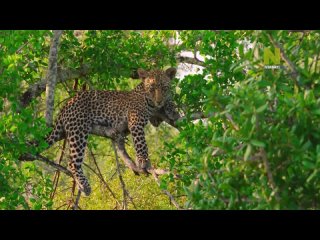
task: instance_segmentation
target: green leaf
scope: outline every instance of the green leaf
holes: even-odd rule
[[[251,123],[254,125],[256,122],[256,114],[255,114],[253,115],[252,115],[251,119]]]
[[[239,53],[240,57],[243,57],[244,55],[244,44],[240,44],[239,47]]]
[[[264,111],[268,106],[267,102],[266,104],[263,105],[259,107],[256,111],[258,113],[260,113]]]
[[[12,127],[11,125],[10,132],[14,132],[17,128],[17,126],[13,125]]]
[[[320,115],[320,109],[315,109],[317,110],[313,110],[313,114],[318,115]]]
[[[306,182],[307,180],[307,184],[308,183],[317,176],[318,172],[317,168],[307,179]]]
[[[34,206],[34,210],[41,210],[42,208],[42,204],[40,203],[36,203]]]
[[[241,72],[243,68],[243,66],[241,65],[237,66],[233,69],[233,71],[234,73]]]
[[[250,154],[251,154],[252,148],[251,144],[248,144],[244,155],[244,160],[247,161]]]
[[[265,143],[262,142],[254,139],[252,141],[251,139],[251,144],[255,146],[265,148]]]
[[[305,161],[307,160],[303,161],[302,160],[302,164],[308,169],[314,169],[315,168],[315,164],[309,161]]]

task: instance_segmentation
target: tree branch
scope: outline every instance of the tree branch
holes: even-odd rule
[[[297,78],[299,74],[299,72],[297,68],[293,63],[288,57],[285,53],[284,50],[280,44],[276,41],[275,41],[270,33],[267,34],[270,41],[273,45],[275,48],[279,48],[280,50],[280,54],[282,58],[287,64],[292,72],[292,74],[291,75],[295,82],[298,87],[301,85]]]
[[[39,96],[45,91],[46,87],[46,83],[47,81],[45,77],[38,82],[33,85],[29,86],[29,87],[22,95],[20,99],[20,103],[22,107],[25,107],[29,105],[33,99]],[[87,65],[83,64],[79,69],[65,69],[60,66],[57,67],[57,83],[61,83],[84,76],[89,73],[89,68]]]
[[[136,166],[136,165],[131,159],[127,152],[126,152],[124,144],[124,140],[123,138],[119,138],[117,142],[117,148],[116,147],[113,139],[112,143],[116,156],[116,161],[118,161],[117,156],[117,149],[119,153],[126,165],[130,168],[135,172],[142,173],[144,173],[144,171]],[[171,173],[169,171],[161,169],[157,169],[151,168],[146,170],[148,171],[147,172],[151,174],[154,178],[159,186],[160,186],[160,182],[158,176],[159,175]],[[166,190],[162,190],[163,193],[167,195],[170,199],[171,202],[175,205],[177,209],[181,209],[180,207],[174,199],[174,197]],[[181,177],[176,174],[175,173],[175,177],[177,178]]]
[[[87,64],[82,64],[80,68],[76,69],[66,69],[61,66],[57,66],[57,74],[56,83],[61,83],[74,79],[86,76],[90,72],[90,68]],[[45,91],[47,79],[45,78],[43,79],[42,79],[38,82],[30,86],[29,87],[22,95],[20,99],[20,103],[22,107],[26,107],[27,106],[31,103],[32,99],[41,95],[41,93]],[[193,64],[205,67],[205,63],[196,58],[185,57],[181,56],[177,56],[176,58],[178,62]],[[136,69],[133,69],[132,72],[131,76],[134,80],[139,78],[137,74]],[[86,79],[84,79],[87,83],[90,87],[90,83],[88,83]]]
[[[23,48],[29,44],[29,40],[27,41],[16,50],[16,54],[19,54]]]
[[[41,155],[38,155],[34,156],[31,154],[27,153],[19,158],[19,160],[24,161],[31,161],[38,160],[43,162],[60,171],[71,177],[73,177],[71,172],[66,168],[56,163]]]
[[[212,113],[207,116],[202,112],[194,112],[196,113],[192,113],[189,117],[190,120],[195,121],[193,120],[205,119],[211,117],[215,115],[215,113]],[[187,116],[183,116],[181,117],[175,121],[175,126],[176,124],[176,123],[181,121],[187,118]]]
[[[218,113],[210,113],[207,115],[206,115],[202,112],[197,112],[190,115],[189,119],[195,121],[193,120],[204,119],[209,118],[216,115]],[[240,128],[239,127],[234,121],[232,117],[229,113],[225,113],[225,115],[227,119],[230,123],[233,128],[237,131],[239,131]],[[165,121],[167,122],[172,126],[176,128],[177,128],[177,122],[181,121],[187,118],[186,116],[183,116],[178,119],[172,124],[171,122]]]
[[[117,140],[116,138],[117,148],[115,149],[117,149],[120,156],[123,160],[126,166],[134,171],[134,173],[138,175],[138,174],[142,173],[145,174],[145,171],[137,166],[128,154],[125,148],[124,142],[124,138],[123,136],[119,136]],[[170,172],[169,170],[152,168],[150,168],[146,170],[149,174],[153,174],[160,175],[169,174]],[[175,179],[176,178],[180,178],[181,177],[177,174],[174,174]]]
[[[113,198],[114,198],[116,202],[119,206],[121,205],[116,197],[115,193],[114,193],[110,187],[104,179],[99,167],[93,153],[91,149],[89,147],[89,151],[92,158],[98,171],[98,172],[95,171],[87,166],[93,173],[97,175],[100,180],[103,184],[108,190],[111,194]]]
[[[49,55],[49,59],[47,76],[46,91],[46,110],[45,114],[46,122],[47,126],[51,127],[53,124],[53,120],[54,98],[54,92],[57,79],[57,68],[58,48],[59,40],[62,33],[62,30],[53,30],[54,34],[52,40]]]
[[[136,207],[134,203],[133,200],[128,191],[126,188],[126,186],[124,180],[123,180],[120,168],[120,164],[118,158],[116,147],[114,141],[112,141],[112,145],[114,150],[116,163],[117,169],[118,174],[120,182],[122,187],[123,193],[123,209],[126,210],[127,208],[127,197],[128,197],[136,209]]]
[[[81,209],[79,207],[79,203],[82,191],[80,190],[78,190],[78,193],[76,199],[72,208],[74,210]]]
[[[205,63],[204,62],[199,60],[200,59],[187,57],[182,56],[178,56],[177,59],[180,63],[185,63],[192,64],[200,66],[205,67]]]
[[[237,131],[239,131],[239,127],[234,121],[232,117],[229,113],[224,114],[226,115],[226,117],[229,121],[233,128]]]
[[[53,183],[54,187],[53,189],[54,189],[52,193],[51,194],[50,198],[53,199],[56,192],[57,187],[59,182],[60,175],[60,171],[58,170],[56,170],[54,177]],[[64,155],[65,151],[66,143],[66,138],[63,143],[63,147],[61,153],[58,163],[60,165]]]
[[[178,210],[182,209],[179,205],[175,200],[172,194],[167,190],[166,189],[162,189],[162,192],[168,196],[171,202]],[[152,175],[154,178],[159,187],[160,187],[160,181],[157,174],[154,172],[152,172]]]

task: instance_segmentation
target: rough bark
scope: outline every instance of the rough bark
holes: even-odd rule
[[[59,40],[62,33],[62,30],[53,30],[54,34],[52,40],[49,55],[49,59],[48,70],[46,80],[47,80],[46,87],[46,108],[45,117],[47,126],[51,126],[53,125],[53,121],[54,99],[54,92],[56,84],[57,78],[57,68],[58,48]]]
[[[205,67],[205,63],[202,61],[196,58],[185,57],[183,56],[178,56],[177,58],[178,62],[192,64],[200,66]]]
[[[25,107],[29,105],[33,99],[39,96],[46,90],[46,86],[47,80],[45,77],[38,82],[33,85],[29,86],[29,87],[22,95],[20,99],[20,103],[22,107]],[[57,67],[57,83],[61,83],[81,77],[87,75],[89,71],[89,67],[87,65],[83,64],[80,68],[76,69],[66,69],[62,67]]]

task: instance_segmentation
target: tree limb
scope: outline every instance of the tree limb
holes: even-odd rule
[[[57,83],[61,83],[74,79],[79,78],[89,73],[89,68],[87,65],[83,64],[80,68],[76,69],[66,69],[60,66],[57,67]],[[20,103],[22,107],[25,107],[29,105],[33,99],[39,96],[45,91],[46,87],[46,83],[47,81],[45,77],[38,82],[33,85],[29,86],[29,87],[22,95],[20,99]]]
[[[91,167],[87,166],[93,173],[97,175],[100,180],[108,190],[111,194],[112,196],[115,200],[118,206],[119,205],[120,207],[120,204],[115,194],[107,183],[104,179],[99,167],[93,153],[91,149],[89,147],[89,151],[92,158],[93,159],[98,172],[94,171]]]
[[[128,154],[125,148],[124,141],[124,137],[121,136],[116,139],[116,144],[118,152],[120,156],[123,160],[126,166],[134,171],[135,174],[145,173],[145,171],[137,166]],[[153,174],[160,175],[169,174],[170,172],[169,170],[153,168],[150,168],[146,170],[149,174]],[[174,174],[175,179],[176,178],[180,178],[181,177],[177,174]]]
[[[60,171],[58,170],[56,170],[54,177],[53,183],[54,187],[53,188],[53,192],[51,194],[50,198],[53,199],[56,192],[57,187],[59,182],[60,175]],[[65,151],[66,143],[66,138],[63,143],[63,147],[61,153],[58,163],[60,165],[64,155]]]
[[[239,131],[239,127],[234,121],[232,117],[229,113],[224,114],[226,115],[226,117],[229,121],[233,128],[237,131]]]
[[[54,34],[52,40],[50,49],[49,56],[48,70],[46,80],[47,78],[46,89],[46,108],[45,117],[47,126],[51,127],[53,124],[53,120],[54,98],[54,92],[57,79],[57,68],[58,48],[59,40],[62,33],[62,30],[53,30]]]
[[[61,66],[57,66],[57,78],[56,82],[58,83],[62,83],[67,81],[70,80],[82,77],[84,77],[89,74],[90,70],[90,68],[87,64],[83,64],[77,69],[67,69]],[[22,107],[26,107],[27,106],[31,103],[32,99],[41,95],[41,93],[45,91],[46,87],[46,83],[47,81],[45,77],[38,82],[30,86],[29,87],[22,95],[20,99],[20,103]],[[203,62],[198,59],[191,58],[189,57],[177,56],[176,58],[178,62],[193,64],[205,67],[205,66],[204,62]],[[136,72],[136,69],[133,69],[131,76],[134,80],[139,78]],[[83,79],[89,84],[90,85],[86,80],[87,79]]]
[[[27,153],[19,158],[19,160],[24,161],[31,161],[38,160],[43,162],[64,173],[69,176],[73,177],[71,172],[66,168],[56,163],[41,155],[38,155],[34,156],[31,154]]]
[[[212,113],[206,116],[203,112],[194,112],[196,113],[192,113],[189,117],[190,120],[195,121],[193,120],[205,119],[213,116],[217,114],[213,113]],[[181,121],[187,118],[187,116],[183,116],[181,117],[175,121],[175,125],[176,127],[176,123]]]
[[[16,50],[16,54],[19,54],[24,47],[28,45],[30,41],[29,40],[27,41]]]
[[[78,205],[79,205],[79,203],[82,191],[80,190],[78,190],[78,193],[76,199],[72,208],[74,210],[80,209]]]
[[[118,158],[116,147],[114,141],[112,141],[112,145],[114,150],[116,163],[117,169],[118,174],[120,182],[122,187],[123,193],[123,209],[126,210],[127,208],[127,198],[129,198],[131,202],[134,206],[136,208],[135,204],[134,204],[133,200],[128,191],[126,188],[126,187],[125,183],[122,177],[122,175],[120,169],[120,164]]]
[[[297,78],[299,74],[299,72],[297,68],[293,63],[288,57],[285,53],[284,50],[280,44],[276,41],[275,41],[270,33],[267,34],[270,41],[274,46],[275,48],[279,48],[280,50],[280,54],[282,58],[287,64],[292,72],[292,74],[291,75],[295,82],[298,87],[301,85]]]
[[[162,189],[162,192],[168,196],[171,202],[178,210],[182,209],[179,205],[175,200],[172,194],[167,190],[166,189]],[[159,187],[160,187],[160,181],[157,174],[154,172],[152,172],[152,175],[154,178]]]
[[[204,62],[199,60],[200,59],[187,57],[182,56],[178,56],[177,59],[180,63],[185,63],[192,64],[200,66],[205,67],[205,63]]]
[[[136,164],[132,161],[130,157],[126,151],[124,145],[124,140],[125,139],[121,138],[117,140],[117,148],[116,147],[113,139],[112,143],[116,156],[116,161],[118,161],[117,158],[117,150],[127,166],[133,170],[134,172],[143,173],[144,173],[144,171],[136,166]],[[159,186],[160,186],[160,182],[158,176],[159,175],[171,173],[169,171],[161,169],[157,169],[151,168],[146,170],[148,171],[147,172],[151,174],[154,178]],[[177,209],[181,209],[181,208],[174,199],[174,197],[166,190],[162,190],[163,193],[167,195],[170,199],[171,202],[175,205]],[[175,177],[177,178],[181,177],[176,174],[175,173]]]

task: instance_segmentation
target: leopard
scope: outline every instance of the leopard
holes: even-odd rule
[[[118,133],[131,134],[136,155],[136,160],[138,167],[146,173],[151,167],[145,135],[144,129],[148,122],[157,127],[164,120],[154,113],[161,111],[168,115],[167,118],[171,121],[179,117],[179,113],[173,109],[176,108],[172,102],[170,91],[171,80],[174,79],[177,71],[173,66],[164,71],[157,69],[151,70],[147,70],[140,68],[137,71],[141,83],[130,91],[102,90],[95,90],[79,91],[75,96],[71,98],[61,110],[56,120],[52,131],[46,139],[49,147],[62,138],[66,138],[69,145],[70,159],[68,163],[68,167],[80,191],[84,192],[86,196],[90,195],[92,190],[90,184],[83,171],[82,167],[89,134],[94,125],[100,125],[112,129]]]
[[[161,123],[166,122],[170,125],[177,128],[176,121],[182,117],[182,115],[178,110],[178,108],[171,97],[168,97],[163,107],[160,108],[153,112],[153,113],[149,120],[152,126],[157,127],[159,127]]]

